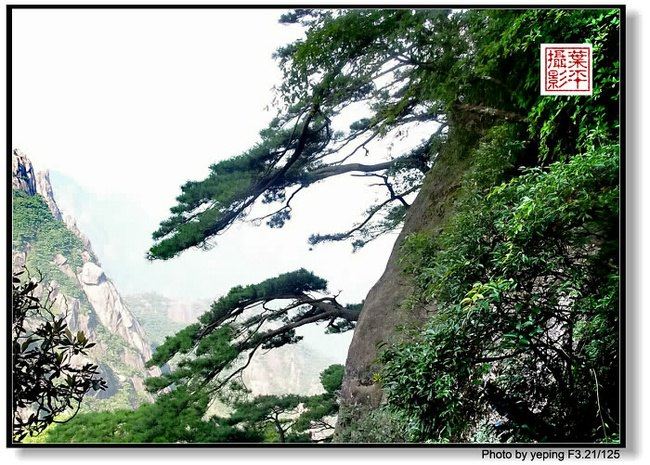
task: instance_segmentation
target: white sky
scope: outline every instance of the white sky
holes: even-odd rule
[[[276,47],[299,36],[300,29],[277,24],[278,10],[13,10],[13,143],[24,150],[38,165],[65,172],[94,192],[130,194],[137,197],[160,216],[165,215],[181,184],[185,179],[205,177],[210,162],[236,154],[249,147],[271,117],[262,110],[270,101],[270,88],[279,81],[280,74],[271,56]]]

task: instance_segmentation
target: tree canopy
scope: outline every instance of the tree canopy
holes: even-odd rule
[[[191,392],[186,386],[180,386],[172,391],[159,395],[154,403],[142,405],[134,410],[118,410],[110,412],[91,412],[78,415],[69,421],[48,429],[44,441],[51,443],[206,443],[233,442],[247,443],[260,442],[318,442],[329,441],[334,427],[331,420],[338,410],[337,393],[342,383],[343,365],[332,365],[321,372],[320,377],[325,393],[308,396],[294,394],[253,396],[241,385],[233,385],[233,389],[216,397],[232,410],[229,414],[224,413],[216,414],[209,413],[209,405],[216,398],[204,392]]]
[[[211,390],[218,390],[244,370],[259,349],[271,349],[298,342],[300,338],[295,331],[298,327],[325,321],[329,332],[339,332],[351,329],[358,318],[361,305],[341,305],[334,296],[325,295],[327,282],[302,268],[253,285],[233,288],[224,296],[213,303],[209,311],[201,316],[198,323],[190,325],[173,336],[167,337],[162,345],[158,347],[148,366],[163,365],[178,355],[175,371],[146,380],[148,388],[153,391],[158,391],[174,384],[182,383],[196,387],[209,386]]]
[[[160,394],[154,403],[142,405],[134,410],[118,410],[110,412],[91,412],[78,415],[66,424],[57,425],[47,431],[46,443],[89,443],[93,444],[112,443],[180,443],[261,442],[263,438],[256,431],[239,429],[225,424],[218,416],[204,419],[210,400],[205,393],[188,393],[186,388],[180,387],[171,392]]]
[[[400,224],[409,205],[408,195],[416,193],[447,136],[451,115],[468,128],[482,118],[521,122],[532,116],[532,128],[541,134],[541,152],[558,136],[545,124],[545,118],[558,118],[541,105],[537,114],[527,114],[538,93],[537,75],[530,65],[533,42],[524,45],[515,33],[528,33],[517,10],[377,9],[330,10],[322,9],[300,9],[283,16],[282,22],[303,24],[307,36],[281,48],[275,53],[283,76],[276,95],[277,116],[260,134],[261,141],[244,153],[213,164],[206,180],[186,182],[170,215],[152,235],[155,242],[148,252],[149,259],[169,259],[192,247],[210,247],[211,238],[226,231],[233,223],[253,216],[252,221],[265,221],[271,227],[282,227],[292,216],[291,201],[304,189],[322,180],[347,173],[371,176],[386,190],[384,199],[368,207],[367,216],[347,231],[316,233],[309,238],[310,243],[350,239],[356,248]],[[379,140],[384,147],[403,137],[420,124],[430,129],[421,143],[405,153],[381,157],[371,143]],[[550,23],[535,41],[556,36],[567,20],[563,10],[534,10],[535,20]],[[343,131],[333,129],[336,118],[355,108],[363,108],[368,114]],[[279,204],[274,212],[257,217],[253,213],[261,203]],[[574,31],[588,25],[599,13],[579,18]],[[609,91],[593,97],[606,102]],[[610,101],[605,111],[616,112]],[[508,46],[519,41],[521,48]]]
[[[256,202],[281,204],[273,214],[262,216],[270,227],[281,227],[291,216],[291,201],[302,190],[317,182],[345,173],[370,174],[386,189],[386,198],[368,209],[368,217],[348,231],[311,235],[310,243],[351,238],[359,246],[400,223],[409,204],[406,197],[418,189],[446,133],[447,85],[459,66],[455,59],[469,52],[470,46],[462,37],[464,15],[445,10],[337,10],[303,9],[284,16],[282,22],[304,24],[307,37],[279,49],[276,54],[283,76],[275,101],[279,114],[260,134],[262,140],[244,154],[213,164],[207,179],[185,183],[170,218],[162,222],[153,237],[156,242],[149,251],[150,259],[170,259],[189,247],[208,247],[210,238],[227,230],[233,223],[246,217]],[[434,128],[420,145],[406,152],[370,163],[363,163],[363,158],[374,159],[368,147],[373,140],[384,140],[384,144],[402,137],[417,124],[427,124]],[[370,114],[350,125],[347,131],[333,130],[335,118],[356,105],[362,105]]]
[[[268,442],[325,442],[331,440],[334,429],[333,419],[338,411],[337,394],[341,387],[344,369],[342,365],[335,364],[330,366],[321,372],[320,379],[325,393],[310,396],[290,394],[278,396],[274,395],[264,395],[234,402],[235,411],[224,422],[248,429],[258,430],[260,435],[265,435]]]

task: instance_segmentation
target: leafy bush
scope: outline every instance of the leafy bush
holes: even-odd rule
[[[60,422],[62,415],[67,414],[69,418],[77,412],[84,397],[90,390],[103,390],[107,387],[105,382],[99,375],[98,367],[90,363],[81,364],[74,358],[86,355],[88,350],[94,345],[81,330],[74,335],[67,326],[66,315],[54,315],[51,310],[51,304],[47,298],[43,301],[34,294],[39,283],[31,280],[20,282],[23,272],[15,273],[12,279],[12,363],[13,441],[20,442],[28,436],[36,436],[53,423]]]
[[[552,164],[547,171],[536,168],[494,188],[480,201],[480,208],[462,211],[435,244],[427,244],[420,235],[412,238],[411,251],[422,260],[413,270],[424,296],[437,302],[438,312],[414,342],[394,347],[383,353],[385,366],[381,376],[391,404],[416,419],[412,425],[414,439],[466,440],[477,418],[485,417],[492,409],[507,418],[507,438],[543,440],[603,440],[618,430],[618,260],[618,146],[610,146]]]

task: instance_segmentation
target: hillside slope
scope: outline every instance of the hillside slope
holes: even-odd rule
[[[89,358],[100,367],[101,375],[107,380],[108,389],[87,398],[83,405],[84,409],[110,409],[138,406],[141,402],[151,400],[151,396],[144,390],[144,380],[147,376],[160,374],[159,368],[145,369],[145,363],[152,355],[151,344],[142,326],[126,305],[112,281],[106,275],[93,251],[89,240],[78,230],[74,218],[62,215],[57,205],[47,172],[36,172],[28,158],[16,149],[13,155],[12,165],[13,209],[12,263],[14,271],[26,267],[32,277],[42,276],[39,291],[43,295],[49,294],[57,311],[67,312],[69,326],[74,330],[83,330],[97,345],[91,350]]]

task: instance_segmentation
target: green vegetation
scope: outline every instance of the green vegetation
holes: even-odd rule
[[[205,443],[232,442],[310,442],[310,431],[321,433],[334,430],[329,418],[337,413],[336,393],[341,386],[343,371],[342,365],[332,365],[322,372],[321,380],[326,392],[316,396],[300,396],[296,395],[248,397],[247,392],[240,387],[233,386],[225,400],[234,407],[233,413],[226,418],[217,416],[206,418],[209,404],[214,398],[201,391],[192,391],[182,386],[159,396],[153,404],[145,404],[134,410],[119,410],[111,412],[87,413],[78,415],[68,422],[48,429],[44,442],[51,443]],[[327,433],[322,440],[329,440]]]
[[[298,414],[298,409],[303,400],[301,396],[290,394],[280,396],[268,395],[255,397],[251,400],[237,403],[233,413],[227,420],[229,424],[238,425],[246,429],[256,431],[264,438],[264,442],[309,442],[309,436],[305,434],[295,433],[292,430]]]
[[[409,442],[406,432],[408,424],[405,418],[386,408],[374,408],[368,405],[358,404],[339,408],[334,442],[347,443],[368,443],[401,444]]]
[[[493,410],[508,419],[495,430],[495,439],[561,441],[606,439],[617,432],[618,404],[618,269],[617,265],[618,215],[618,148],[614,146],[574,157],[568,163],[556,162],[546,171],[535,169],[494,188],[481,202],[482,209],[462,211],[436,242],[426,245],[426,238],[412,235],[407,253],[422,261],[413,268],[422,293],[438,303],[438,312],[413,342],[394,347],[384,353],[385,366],[381,376],[392,406],[409,416],[412,440],[468,440],[477,418],[486,419]]]
[[[29,247],[27,255],[26,267],[33,275],[39,273],[48,278],[56,281],[65,295],[81,300],[85,300],[83,293],[74,279],[61,272],[53,261],[56,254],[64,255],[73,271],[84,264],[81,255],[84,249],[82,241],[68,230],[64,223],[54,218],[43,198],[38,194],[31,196],[20,190],[13,190],[12,217],[12,250],[24,250]]]
[[[190,396],[184,388],[178,388],[171,393],[160,395],[155,403],[142,405],[137,410],[120,410],[113,412],[103,412],[82,414],[65,424],[49,429],[46,441],[50,443],[204,443],[227,442],[258,442],[260,438],[245,431],[221,424],[218,419],[202,420],[209,402],[207,395],[198,396]]]
[[[39,255],[49,257],[48,264],[58,252],[68,258],[72,266],[81,266],[83,262],[81,256],[83,245],[80,239],[70,232],[62,222],[54,218],[43,198],[39,194],[31,196],[20,190],[13,190],[12,224],[13,228],[12,243],[14,249],[23,249],[27,243],[34,246],[38,243]],[[38,265],[45,265],[39,261]]]
[[[235,410],[226,421],[230,424],[257,431],[263,436],[265,442],[327,442],[331,441],[334,428],[334,419],[338,412],[337,393],[341,387],[344,370],[343,365],[332,365],[319,374],[325,393],[306,397],[292,394],[279,396],[271,395],[259,396],[241,401],[234,402]]]
[[[416,284],[415,303],[436,303],[437,313],[410,341],[387,349],[382,356],[383,368],[378,375],[388,397],[387,411],[404,421],[408,440],[443,442],[616,441],[619,425],[619,310],[618,227],[619,209],[618,80],[618,12],[536,11],[521,12],[501,33],[501,39],[486,47],[476,67],[481,73],[519,78],[521,86],[513,86],[513,96],[527,116],[527,125],[500,124],[480,128],[475,149],[468,152],[474,164],[465,177],[454,214],[441,235],[412,234],[403,246],[402,264]],[[536,96],[537,71],[518,72],[517,63],[531,63],[539,42],[545,42],[563,25],[571,24],[572,41],[592,43],[601,66],[594,66],[596,90],[592,99],[547,98]]]

